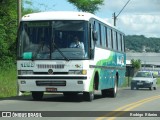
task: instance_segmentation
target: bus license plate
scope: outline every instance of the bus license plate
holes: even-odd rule
[[[47,93],[48,92],[52,92],[57,91],[57,88],[46,88]]]

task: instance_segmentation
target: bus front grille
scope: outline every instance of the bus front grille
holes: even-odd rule
[[[52,68],[57,69],[63,69],[64,68],[64,64],[37,64],[37,68],[42,69],[54,69]]]
[[[36,81],[36,85],[39,86],[66,86],[66,81]]]
[[[46,72],[34,72],[35,75],[48,75],[50,73]],[[53,72],[53,75],[64,75],[65,73],[65,75],[69,73],[67,72]]]

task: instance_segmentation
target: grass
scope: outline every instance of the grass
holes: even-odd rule
[[[0,72],[1,70],[0,75],[0,98],[7,97],[16,96],[17,92],[17,79],[16,75],[17,77],[16,73],[17,75],[16,67],[14,64],[13,67],[6,69],[7,70],[1,69]]]

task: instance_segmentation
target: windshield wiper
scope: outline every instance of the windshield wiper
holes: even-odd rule
[[[69,60],[63,53],[57,46],[53,41],[52,43],[55,49],[56,48],[60,54],[64,57],[66,61],[70,61]]]

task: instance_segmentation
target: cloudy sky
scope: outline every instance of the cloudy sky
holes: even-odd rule
[[[126,6],[122,12],[118,17],[117,23],[117,27],[121,28],[127,35],[131,35],[133,34],[140,35],[144,35],[147,37],[160,37],[160,0],[130,0],[130,1],[127,6]],[[116,12],[116,15],[119,15],[118,14],[123,7],[127,2],[129,0],[105,0],[105,4],[99,12],[101,11],[103,12],[108,10],[108,14],[111,13]],[[112,16],[105,19],[107,19],[107,20],[113,24],[113,21]]]
[[[130,0],[126,7],[124,9],[118,17],[117,22],[117,27],[121,29],[126,35],[143,35],[147,37],[159,37],[160,39],[160,0]],[[121,10],[127,2],[129,0],[104,0],[104,5],[100,7],[101,9],[95,14],[98,16],[106,20],[112,24],[113,24],[113,21],[112,14],[115,12],[117,16]],[[77,9],[71,4],[66,1],[68,0],[31,0],[35,3],[33,5],[43,11],[65,11],[63,10],[70,11],[77,11]]]

